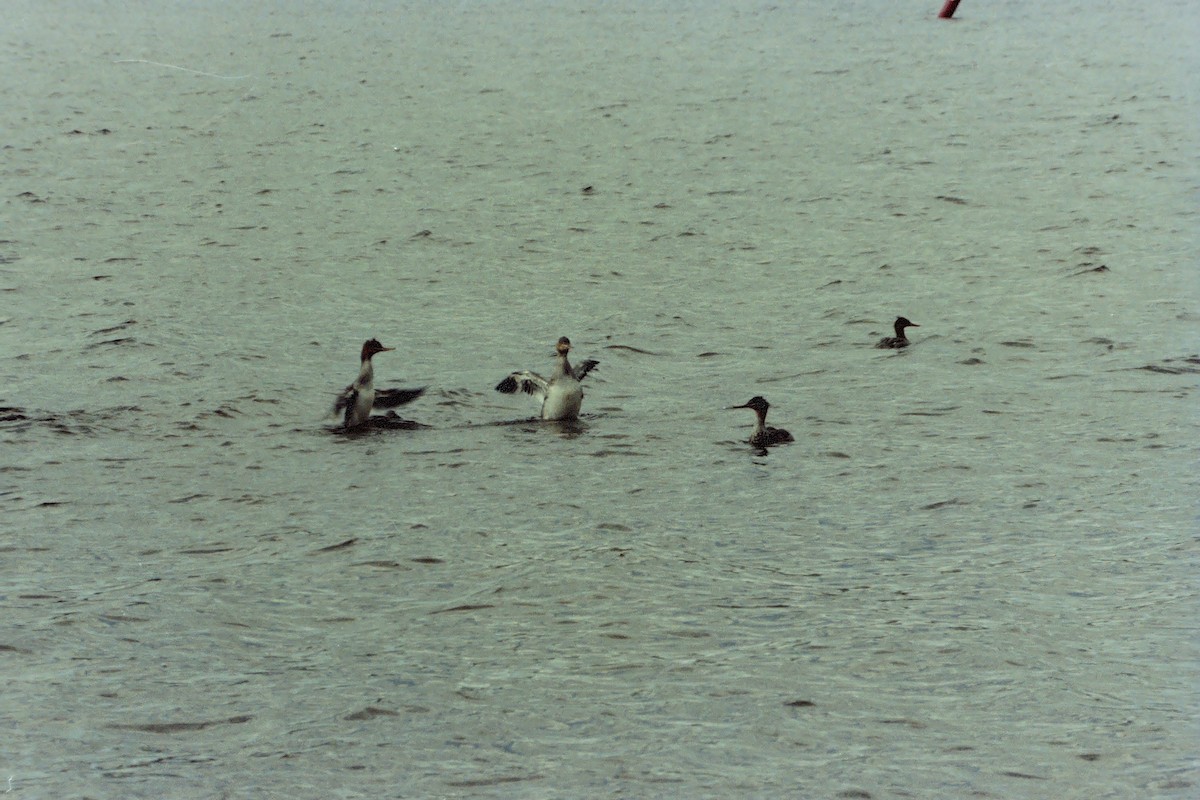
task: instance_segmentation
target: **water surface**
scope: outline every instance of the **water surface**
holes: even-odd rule
[[[303,3],[272,11],[227,4],[138,7],[20,3],[5,30],[3,212],[0,219],[3,632],[6,789],[32,797],[1192,797],[1196,792],[1197,197],[1197,14],[1186,1],[1120,6],[966,3],[948,24],[929,6],[866,1],[773,6],[533,3],[473,5]],[[375,359],[380,384],[431,387],[405,414],[419,429],[332,434],[324,412],[370,336],[398,349]],[[578,358],[598,358],[579,427],[532,423],[536,403],[491,389],[512,368],[548,370],[557,336],[570,335]],[[798,442],[760,454],[746,446],[752,415],[721,409],[762,393]],[[872,349],[899,313],[919,323],[905,352]]]

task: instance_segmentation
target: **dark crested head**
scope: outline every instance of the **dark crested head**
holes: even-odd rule
[[[560,355],[565,355],[571,350],[571,342],[565,335],[558,340],[556,347],[556,352]]]
[[[393,350],[395,348],[384,347],[377,339],[371,339],[364,342],[361,353],[361,360],[369,360],[374,354]]]
[[[919,325],[910,321],[905,317],[901,316],[896,319],[894,324],[894,328],[898,336],[899,335],[903,335],[903,330],[907,327],[919,327]]]
[[[729,407],[729,410],[735,409],[746,408],[754,410],[761,413],[765,413],[770,406],[767,400],[761,396],[755,396],[744,404]]]

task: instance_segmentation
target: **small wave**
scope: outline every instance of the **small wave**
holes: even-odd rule
[[[640,354],[656,356],[661,356],[665,354],[646,350],[632,346],[626,345],[617,344],[613,345],[606,345],[604,349],[617,350],[622,350]]]

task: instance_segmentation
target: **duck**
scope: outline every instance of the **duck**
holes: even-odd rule
[[[748,441],[753,446],[763,448],[778,444],[789,443],[795,441],[791,433],[784,429],[766,426],[766,417],[770,404],[763,396],[754,396],[744,404],[735,406],[730,406],[727,410],[746,408],[753,410],[757,416],[755,428]]]
[[[379,353],[394,351],[393,347],[385,347],[376,339],[372,338],[364,342],[361,350],[360,369],[357,379],[339,394],[332,409],[333,414],[344,413],[343,426],[347,431],[367,425],[371,418],[371,411],[375,408],[394,408],[414,401],[424,393],[426,387],[411,389],[375,389],[373,381],[374,377],[372,358]]]
[[[921,327],[917,324],[912,322],[905,317],[901,316],[895,320],[894,325],[895,336],[891,337],[884,337],[877,343],[876,348],[883,349],[893,349],[907,347],[910,343],[905,334],[905,328],[910,327]]]
[[[512,372],[496,385],[495,390],[502,393],[511,394],[519,391],[541,398],[540,418],[549,421],[563,421],[578,419],[583,398],[582,381],[591,370],[598,366],[598,361],[589,359],[580,363],[578,367],[572,367],[568,359],[572,344],[567,336],[561,336],[556,344],[555,350],[557,361],[555,367],[549,378],[527,370]]]

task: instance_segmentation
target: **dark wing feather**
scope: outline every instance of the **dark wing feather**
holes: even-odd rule
[[[584,361],[574,368],[574,377],[581,382],[591,370],[598,366],[599,361],[595,360],[589,359]]]
[[[336,414],[347,408],[353,407],[355,399],[357,398],[357,392],[352,384],[345,388],[338,396],[332,409],[332,413]]]
[[[343,426],[348,428],[351,424],[351,420],[358,396],[358,391],[352,384],[341,394],[335,404],[334,411],[336,413],[344,409]]]
[[[496,385],[495,390],[502,393],[511,394],[520,391],[532,395],[541,395],[545,393],[547,384],[546,380],[541,376],[527,371],[513,372]]]
[[[422,396],[427,387],[421,387],[414,389],[388,389],[376,390],[373,408],[395,408],[411,402]]]
[[[771,443],[789,443],[794,441],[793,436],[787,430],[770,427],[768,427],[766,432],[770,435]]]

